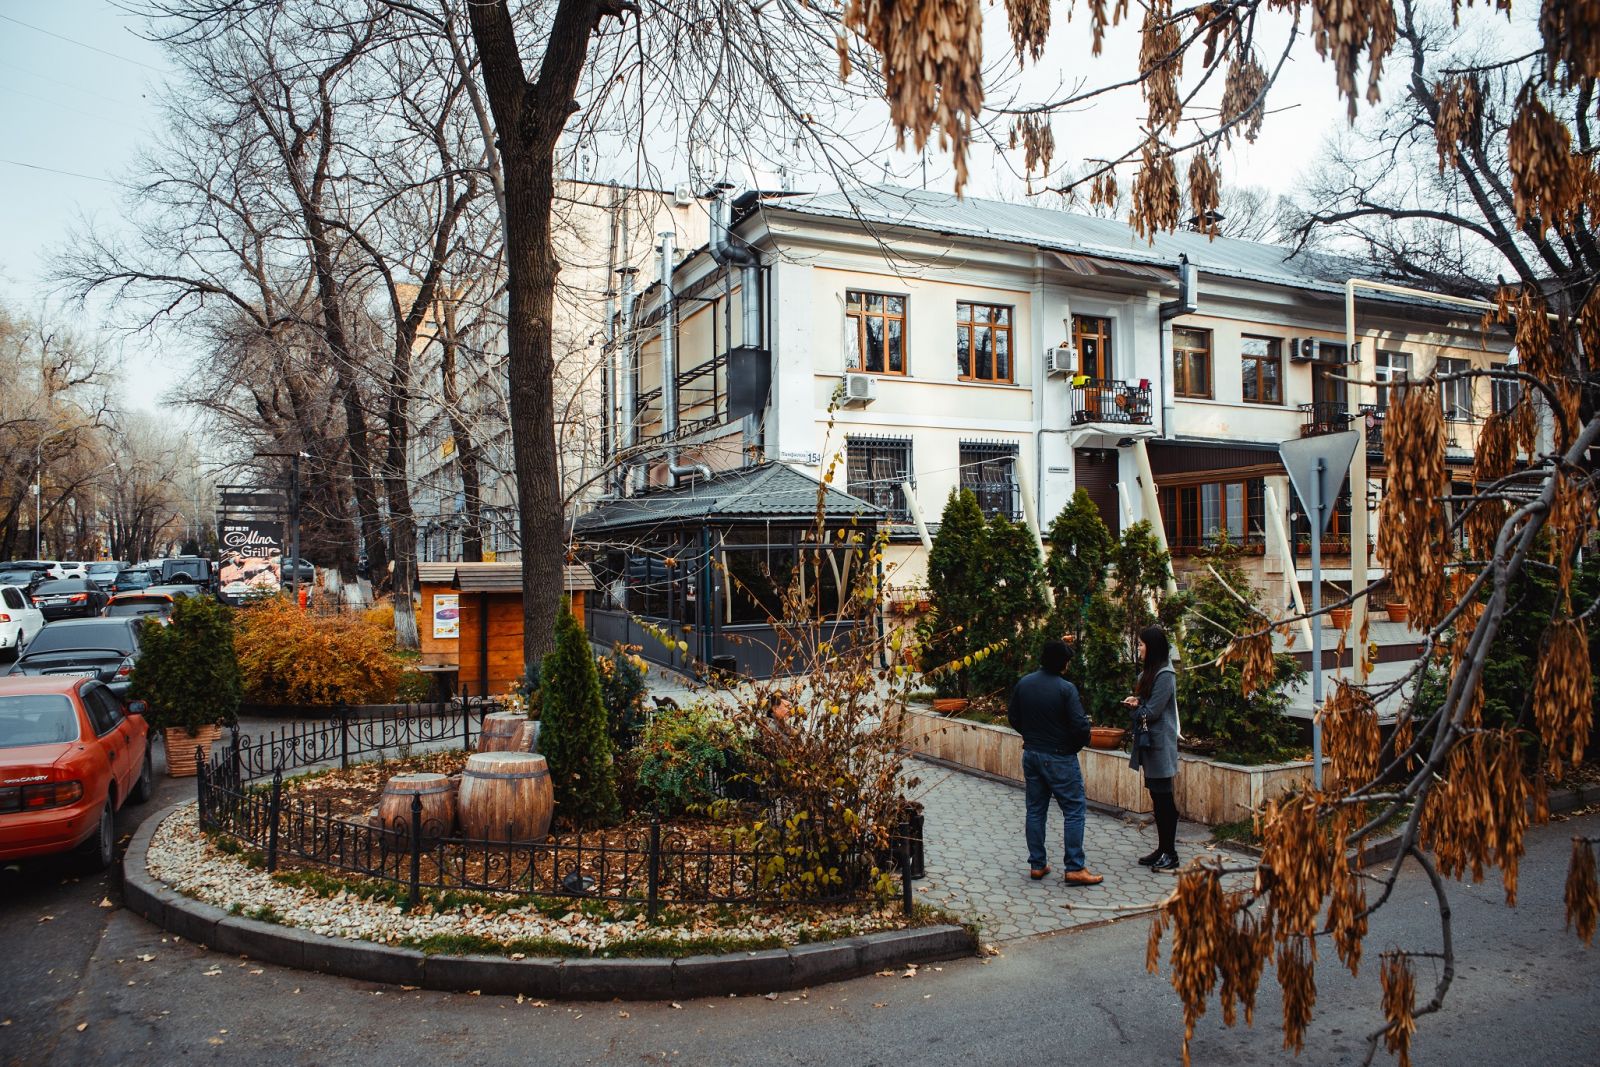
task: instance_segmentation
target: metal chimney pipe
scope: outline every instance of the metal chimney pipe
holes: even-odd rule
[[[633,453],[637,445],[637,341],[634,325],[636,298],[634,286],[635,267],[625,267],[618,271],[621,276],[620,319],[619,342],[614,353],[616,386],[619,399],[617,420],[619,469],[617,483],[619,495],[625,495],[632,487],[634,470]]]

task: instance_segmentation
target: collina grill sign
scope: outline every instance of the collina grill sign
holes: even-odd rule
[[[281,554],[283,547],[283,525],[281,521],[249,518],[223,518],[220,537],[223,551],[254,557],[265,557]]]

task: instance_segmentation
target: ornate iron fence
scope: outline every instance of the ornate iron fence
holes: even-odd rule
[[[285,786],[284,772],[349,765],[359,758],[457,742],[469,751],[494,703],[457,701],[386,715],[354,716],[346,712],[325,723],[296,723],[254,739],[235,729],[228,745],[198,765],[199,826],[260,854],[269,872],[287,861],[397,883],[413,907],[426,890],[459,890],[528,896],[585,898],[641,905],[653,920],[662,906],[698,904],[828,904],[867,900],[881,891],[880,872],[900,867],[900,895],[907,914],[912,910],[911,878],[921,876],[921,812],[909,813],[885,850],[854,849],[840,854],[816,855],[813,838],[788,829],[781,806],[760,799],[744,782],[712,782],[727,799],[753,804],[771,830],[759,834],[710,823],[700,827],[663,826],[659,819],[587,835],[559,834],[539,842],[488,839],[454,836],[454,828],[424,819],[420,796],[412,799],[409,818],[385,824],[377,819],[336,815],[328,804],[300,798]]]

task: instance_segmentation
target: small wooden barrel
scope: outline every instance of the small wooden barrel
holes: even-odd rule
[[[478,739],[477,748],[478,752],[498,752],[517,751],[523,725],[527,720],[521,714],[506,712],[499,712],[486,715],[483,720],[481,733]]]
[[[463,837],[479,840],[541,841],[547,836],[553,812],[553,791],[545,757],[525,752],[481,752],[469,756],[460,784],[458,810]]]
[[[380,825],[387,830],[408,836],[412,827],[412,805],[414,797],[420,798],[423,837],[430,840],[450,836],[454,828],[457,812],[457,796],[448,777],[440,773],[408,773],[394,776],[387,781],[379,805],[378,814]]]
[[[524,720],[515,750],[533,753],[537,753],[541,727],[540,720]]]

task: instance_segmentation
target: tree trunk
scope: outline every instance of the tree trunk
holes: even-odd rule
[[[510,419],[517,489],[522,563],[525,661],[532,664],[553,648],[554,621],[560,606],[565,555],[562,501],[554,423],[554,373],[551,328],[558,267],[552,243],[552,207],[554,199],[554,153],[563,128],[572,111],[591,35],[603,16],[620,14],[623,6],[603,0],[560,0],[551,23],[536,85],[528,83],[506,1],[471,3],[468,12],[501,147],[505,194],[503,220],[508,277],[508,375]]]
[[[481,562],[483,549],[482,492],[478,445],[460,407],[461,400],[457,372],[456,358],[459,342],[453,301],[445,301],[436,319],[440,324],[442,390],[447,418],[455,445],[455,456],[462,487],[466,525],[463,531],[462,558],[464,562]]]

